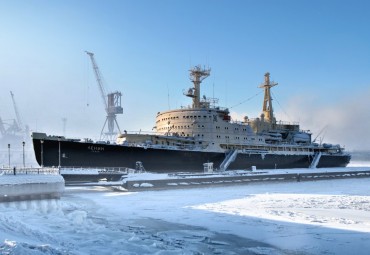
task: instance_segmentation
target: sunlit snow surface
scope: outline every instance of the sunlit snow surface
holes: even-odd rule
[[[253,184],[235,186],[138,192],[140,193],[121,192],[119,188],[109,187],[69,187],[59,202],[54,200],[0,204],[0,254],[368,254],[370,247],[370,178],[321,181]]]

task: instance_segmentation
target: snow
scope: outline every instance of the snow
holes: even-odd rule
[[[169,175],[167,174],[163,174],[145,173],[130,173],[125,176],[124,181],[139,180],[153,180],[166,179],[170,179]]]
[[[144,183],[138,184],[140,183],[136,183],[132,185],[135,187],[145,187],[149,188],[155,186],[153,184],[149,183]]]
[[[370,202],[370,198],[366,196],[360,196],[309,194],[285,194],[279,193],[277,194],[252,194],[245,198],[225,201],[220,203],[203,204],[198,206],[193,206],[190,208],[232,215],[247,216],[278,221],[324,226],[329,228],[348,229],[365,232],[370,231],[370,213],[369,208]]]
[[[349,162],[351,163],[347,166],[350,167],[370,167],[370,161],[353,161],[355,162]]]
[[[77,169],[69,168],[64,168],[60,170],[61,174],[70,174],[87,175],[98,175],[99,173],[99,169],[91,169],[75,168]]]
[[[188,188],[182,184],[183,189],[137,192],[124,192],[118,187],[68,187],[60,200],[32,201],[0,204],[0,254],[360,254],[368,254],[370,247],[370,178],[327,180],[304,182],[291,182],[238,185],[224,187]],[[149,185],[150,181],[144,184]]]
[[[350,167],[342,168],[337,167],[335,168],[313,168],[315,169],[307,168],[283,169],[262,169],[253,171],[243,170],[236,170],[228,171],[220,173],[215,172],[214,174],[204,173],[188,173],[170,174],[148,173],[150,172],[142,173],[129,173],[124,176],[123,183],[127,181],[152,180],[160,180],[181,179],[202,178],[219,177],[230,176],[243,175],[247,176],[260,175],[290,174],[296,174],[319,173],[346,172],[357,171],[370,170],[370,163],[353,163]],[[185,185],[189,183],[183,184]]]
[[[0,175],[0,185],[11,185],[22,184],[41,183],[58,183],[63,182],[64,184],[64,180],[61,175],[41,174],[24,174],[20,175]]]
[[[359,255],[364,247],[370,248],[370,244],[365,245],[362,241],[370,239],[370,179],[349,179],[328,181],[295,183],[281,183],[265,185],[234,186],[230,188],[213,188],[134,193],[128,196],[116,197],[126,206],[120,211],[134,218],[141,217],[147,217],[203,227],[215,232],[229,233],[267,243],[281,249],[314,254],[329,251],[339,254],[348,254],[355,250]],[[114,201],[94,198],[100,200],[102,207],[113,208]],[[91,199],[91,194],[83,196]],[[169,203],[162,203],[162,201],[172,201]],[[115,213],[121,210],[114,208]],[[341,246],[346,243],[346,247]]]
[[[38,197],[52,196],[54,197],[63,192],[65,183],[63,177],[59,175],[53,174],[48,175],[42,174],[18,174],[16,175],[0,175],[0,201],[10,201],[21,200]],[[23,208],[24,204],[20,207]]]
[[[142,183],[141,182],[140,187],[153,187],[154,185],[150,183]]]

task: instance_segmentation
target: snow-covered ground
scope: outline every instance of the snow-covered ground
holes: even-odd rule
[[[348,166],[349,167],[370,167],[370,161],[351,161]]]
[[[61,182],[64,183],[64,180],[60,175],[56,174],[24,174],[12,175],[10,174],[6,175],[2,175],[0,172],[0,185],[10,185],[31,184],[40,183],[57,183]]]
[[[370,178],[302,182],[252,184],[236,186],[137,192],[122,192],[119,187],[68,187],[61,200],[0,204],[0,254],[369,254],[370,246]]]

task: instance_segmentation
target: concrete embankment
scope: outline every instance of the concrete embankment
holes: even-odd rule
[[[271,172],[260,172],[244,174],[230,175],[185,175],[172,178],[163,179],[129,180],[124,181],[123,186],[126,190],[131,191],[154,190],[172,189],[185,188],[202,187],[222,185],[243,185],[252,183],[273,182],[290,182],[313,181],[333,179],[356,178],[370,178],[370,168],[368,169],[359,170],[337,171],[319,172],[313,171],[315,172],[287,173],[271,174]]]
[[[46,175],[42,174],[24,174],[20,175],[0,175],[0,202],[5,202],[24,201],[29,200],[52,199],[59,199],[61,195],[64,191],[65,182],[62,176],[57,174],[50,174]]]

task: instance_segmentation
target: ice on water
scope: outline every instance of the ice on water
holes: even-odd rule
[[[32,201],[0,204],[0,254],[352,254],[366,254],[370,248],[370,178],[362,178],[289,183],[252,184],[236,186],[137,192],[117,192],[106,187],[102,188],[88,187],[83,188],[75,187],[68,188],[60,200]]]

